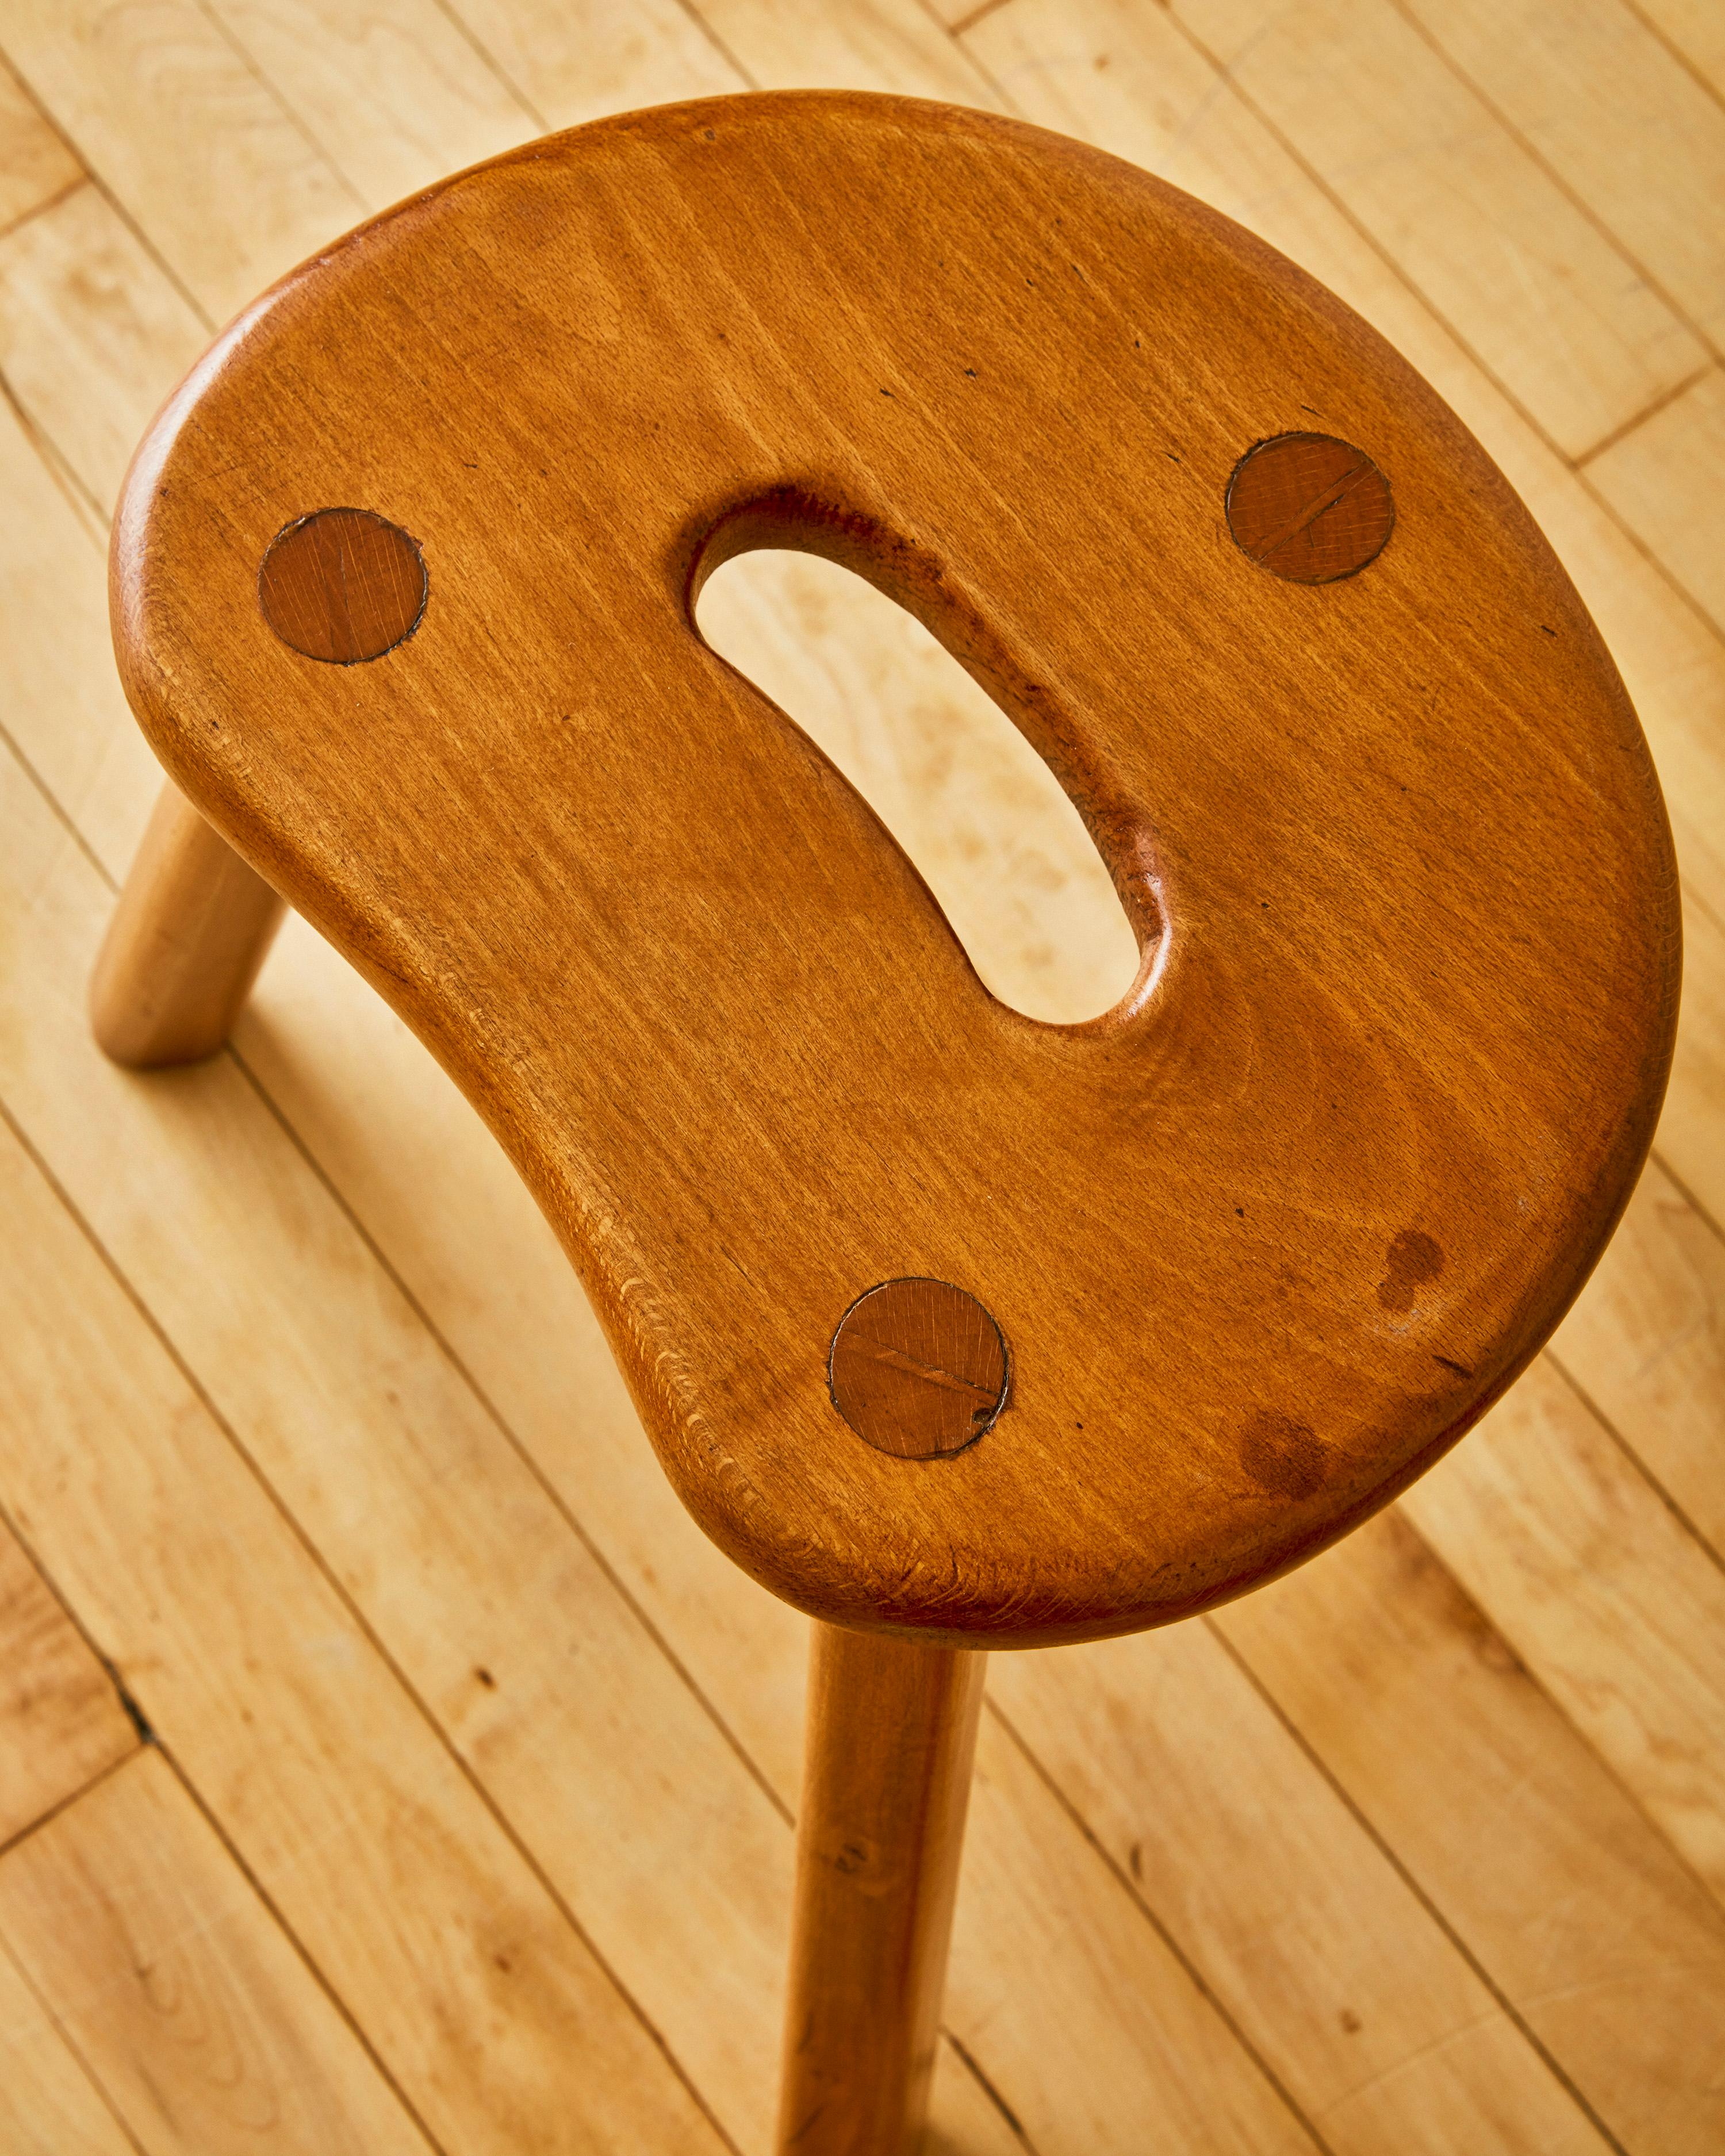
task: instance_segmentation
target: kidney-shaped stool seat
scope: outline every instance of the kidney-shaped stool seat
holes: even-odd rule
[[[1227,220],[1119,161],[1015,122],[900,100],[798,94],[709,101],[609,119],[466,172],[357,231],[267,294],[198,367],[138,453],[114,537],[116,634],[128,696],[180,793],[121,913],[98,999],[105,1039],[137,1061],[191,1050],[161,1029],[166,928],[137,911],[208,824],[201,889],[266,880],[352,961],[433,1050],[497,1134],[568,1248],[679,1496],[738,1565],[819,1620],[947,1648],[1052,1644],[1153,1625],[1214,1604],[1322,1548],[1430,1466],[1527,1363],[1597,1258],[1643,1161],[1670,1055],[1679,957],[1673,858],[1647,747],[1601,641],[1548,545],[1489,459],[1420,377],[1326,290]],[[759,546],[801,547],[850,567],[917,616],[1022,729],[1082,812],[1140,941],[1135,987],[1093,1024],[1039,1024],[993,998],[894,839],[798,727],[702,642],[691,607],[716,565]],[[235,947],[259,944],[269,896],[239,922]]]

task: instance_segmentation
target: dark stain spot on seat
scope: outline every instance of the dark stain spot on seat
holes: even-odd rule
[[[1260,1410],[1249,1421],[1241,1441],[1240,1458],[1246,1472],[1262,1487],[1296,1501],[1308,1496],[1322,1485],[1326,1476],[1325,1450],[1321,1440],[1309,1426],[1282,1414]]]
[[[1382,1307],[1395,1314],[1404,1314],[1412,1309],[1419,1288],[1438,1277],[1444,1265],[1444,1251],[1433,1238],[1420,1231],[1408,1229],[1398,1235],[1388,1248],[1386,1273],[1378,1289],[1378,1299]]]

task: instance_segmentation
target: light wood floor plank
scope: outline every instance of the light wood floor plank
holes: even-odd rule
[[[1725,1240],[1656,1162],[1648,1168],[1610,1247],[1553,1342],[1550,1353],[1642,1460],[1721,1559],[1725,1562]]]
[[[159,770],[131,717],[113,666],[104,659],[109,634],[100,538],[85,526],[10,413],[0,410],[0,489],[8,511],[0,517],[0,620],[5,635],[7,693],[0,706],[0,728],[115,876],[122,871],[136,844]]]
[[[0,367],[13,395],[48,436],[102,516],[110,512],[136,444],[153,413],[209,341],[208,327],[104,196],[87,182],[0,239]]]
[[[1671,2156],[1706,2156],[1725,2143],[1725,1916],[1404,1519],[1389,1513],[1287,1579],[1219,1613],[1217,1627],[1627,2149]],[[1356,2010],[1368,2028],[1383,1991]]]
[[[936,98],[973,106],[994,107],[999,102],[986,77],[916,0],[691,0],[703,20],[757,88],[847,88]]]
[[[1206,1977],[1337,2156],[1376,2156],[1388,2148],[1436,2156],[1454,2152],[1602,2151],[1607,2144],[1395,1871],[1309,1763],[1207,1628],[1189,1625],[1055,1655],[999,1656],[991,1671],[991,1695]]]
[[[1717,1228],[1725,1229],[1725,929],[1712,908],[1691,905],[1685,908],[1685,975],[1676,1050],[1656,1142],[1661,1156]]]
[[[41,116],[12,71],[0,64],[0,232],[36,211],[84,177],[77,160]]]
[[[1147,1926],[1096,1855],[1073,1834],[1054,1832],[1046,1793],[1030,1765],[985,1708],[954,1936],[947,2019],[972,2047],[986,2035],[988,2055],[1011,2061],[1004,2092],[1040,2156],[1188,2156],[1213,2150],[1254,2156],[1309,2156],[1314,2143],[1260,2076],[1240,2073],[1236,2043],[1165,1948],[1147,1955]],[[1024,1956],[1037,1939],[1062,1943],[1060,1981],[1045,1984]],[[997,1910],[1021,1909],[1013,1939],[993,1919]]]
[[[213,13],[250,64],[266,79],[368,210],[380,210],[440,178],[544,131],[528,101],[511,86],[456,17],[434,0],[366,0],[362,7],[336,0],[211,0]]]
[[[1581,454],[1706,363],[1705,348],[1386,0],[1299,0],[1283,7],[1261,0],[1176,0],[1174,12],[1341,197],[1508,391],[1564,452]]]
[[[1725,222],[1715,213],[1725,199],[1725,106],[1711,95],[1627,8],[1596,0],[1398,0],[1400,5],[1620,244],[1717,352],[1725,332]]]
[[[162,1758],[149,1749],[0,1860],[0,1935],[142,2147],[163,2156],[187,2148],[213,2156],[427,2156],[427,2141]]]
[[[1466,1440],[1400,1501],[1405,1515],[1713,1893],[1725,1902],[1725,1573],[1678,1522],[1582,1402],[1543,1358]]]
[[[1624,0],[1632,14],[1658,33],[1672,54],[1689,67],[1696,77],[1725,100],[1725,18],[1713,0]]]
[[[143,228],[213,322],[226,320],[285,270],[358,220],[366,205],[197,0],[160,0],[147,8],[111,8],[100,0],[9,0],[0,25],[6,54],[97,173]]]
[[[616,110],[738,90],[748,87],[742,75],[678,0],[451,0],[451,8],[547,129],[572,126]]]
[[[1715,367],[1675,399],[1602,450],[1587,466],[1591,483],[1725,634],[1725,372]]]
[[[716,2152],[721,2143],[592,1955],[525,1863],[35,1168],[9,1135],[0,1147],[0,1202],[13,1231],[0,1246],[0,1322],[13,1348],[0,1373],[0,1425],[16,1435],[0,1453],[0,1495],[210,1803],[254,1874],[444,2147],[516,2156],[519,2149]],[[69,840],[0,767],[6,858],[37,896],[27,908],[9,891],[8,919],[42,934],[65,900],[52,893],[56,860],[85,866]],[[200,1293],[222,1294],[213,1266],[198,1278]]]
[[[0,1942],[0,2143],[10,2156],[140,2156],[139,2144],[126,2133]]]
[[[8,1842],[137,1748],[139,1739],[111,1679],[14,1537],[0,1526],[0,1846]]]

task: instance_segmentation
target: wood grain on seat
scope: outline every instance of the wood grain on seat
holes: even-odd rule
[[[1669,1058],[1678,966],[1674,872],[1658,789],[1633,711],[1570,583],[1501,475],[1421,379],[1339,302],[1238,228],[1125,164],[1015,122],[897,100],[802,92],[657,109],[555,137],[445,182],[321,254],[241,319],[188,381],[138,455],[115,531],[119,652],[131,702],[179,787],[239,851],[353,959],[442,1059],[508,1147],[582,1270],[673,1482],[714,1538],[763,1582],[817,1616],[999,1646],[1129,1630],[1221,1600],[1324,1545],[1428,1466],[1522,1368],[1587,1275],[1640,1167]],[[703,576],[735,552],[770,542],[830,555],[911,608],[1007,709],[1073,794],[1111,868],[1143,952],[1133,992],[1091,1025],[1044,1027],[992,999],[898,847],[797,727],[704,646],[690,611]],[[999,1325],[1012,1372],[1005,1410],[951,1456],[902,1457],[860,1440],[828,1390],[834,1327],[871,1286],[920,1277],[963,1290]],[[321,665],[265,620],[259,565],[286,526],[342,504],[413,536],[429,592],[413,634],[359,664]],[[1230,525],[1229,486],[1255,445],[1317,434],[1363,459],[1255,528],[1260,558]],[[1275,573],[1277,551],[1321,548],[1372,501],[1367,465],[1394,501],[1393,531],[1334,582]]]

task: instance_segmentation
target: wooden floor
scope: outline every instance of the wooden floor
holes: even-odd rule
[[[1258,229],[1373,320],[1454,403],[1542,520],[1619,659],[1663,771],[1688,897],[1684,1028],[1656,1153],[1617,1241],[1551,1350],[1479,1430],[1395,1511],[1276,1589],[1159,1636],[993,1662],[932,2136],[944,2156],[1558,2156],[1725,2149],[1725,8],[1684,0],[0,0],[0,2148],[10,2156],[762,2152],[768,2143],[795,1794],[804,1628],[711,1552],[668,1493],[562,1257],[490,1142],[413,1040],[309,932],[290,923],[232,1056],[146,1081],[106,1067],[86,1035],[83,983],[155,783],[116,685],[105,624],[104,526],[128,452],[161,397],[225,316],[336,233],[450,167],[610,110],[755,85],[882,88],[1010,110],[1137,160]],[[1046,1014],[1107,1000],[1119,951],[1091,855],[900,618],[835,570],[761,556],[716,582],[702,624],[856,773],[931,872],[999,992]]]

